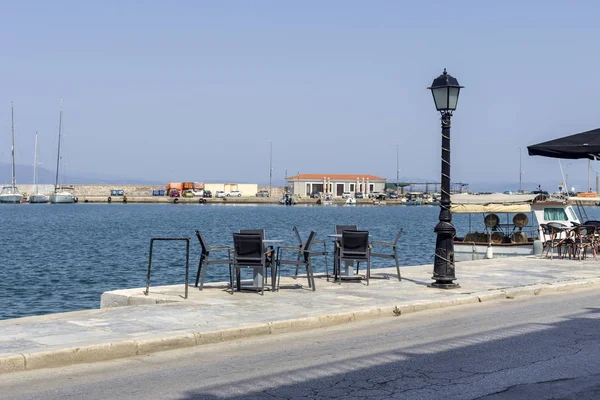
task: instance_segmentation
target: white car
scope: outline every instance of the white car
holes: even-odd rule
[[[224,191],[216,191],[215,194],[215,198],[224,197],[226,197],[226,195]]]
[[[241,197],[242,195],[241,191],[235,190],[227,194],[227,196],[236,197]]]
[[[347,198],[345,199],[352,197],[352,196],[351,192],[344,192],[343,191],[342,198]]]

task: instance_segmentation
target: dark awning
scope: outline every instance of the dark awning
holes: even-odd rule
[[[576,134],[533,145],[527,147],[529,156],[536,155],[553,158],[572,159],[580,159],[584,158],[591,159],[600,159],[600,128]]]

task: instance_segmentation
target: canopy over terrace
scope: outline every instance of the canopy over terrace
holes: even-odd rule
[[[527,147],[529,156],[537,155],[546,157],[568,159],[580,159],[585,158],[593,160],[600,159],[600,128],[567,136],[549,141],[533,145]]]
[[[537,196],[536,194],[511,195],[501,194],[478,195],[466,194],[451,195],[451,213],[518,213],[531,211],[531,205]]]

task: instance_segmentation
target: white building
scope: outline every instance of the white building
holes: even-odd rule
[[[373,175],[357,174],[298,174],[300,175],[286,177],[288,187],[292,194],[304,197],[308,197],[314,192],[319,192],[325,194],[330,194],[336,197],[341,197],[344,192],[349,192],[353,195],[357,192],[361,192],[365,196],[371,193],[376,192],[383,193],[385,190],[386,178],[378,177]]]

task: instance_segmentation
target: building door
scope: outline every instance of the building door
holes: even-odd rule
[[[339,182],[336,186],[336,196],[342,196],[344,191],[344,184],[339,184]]]

